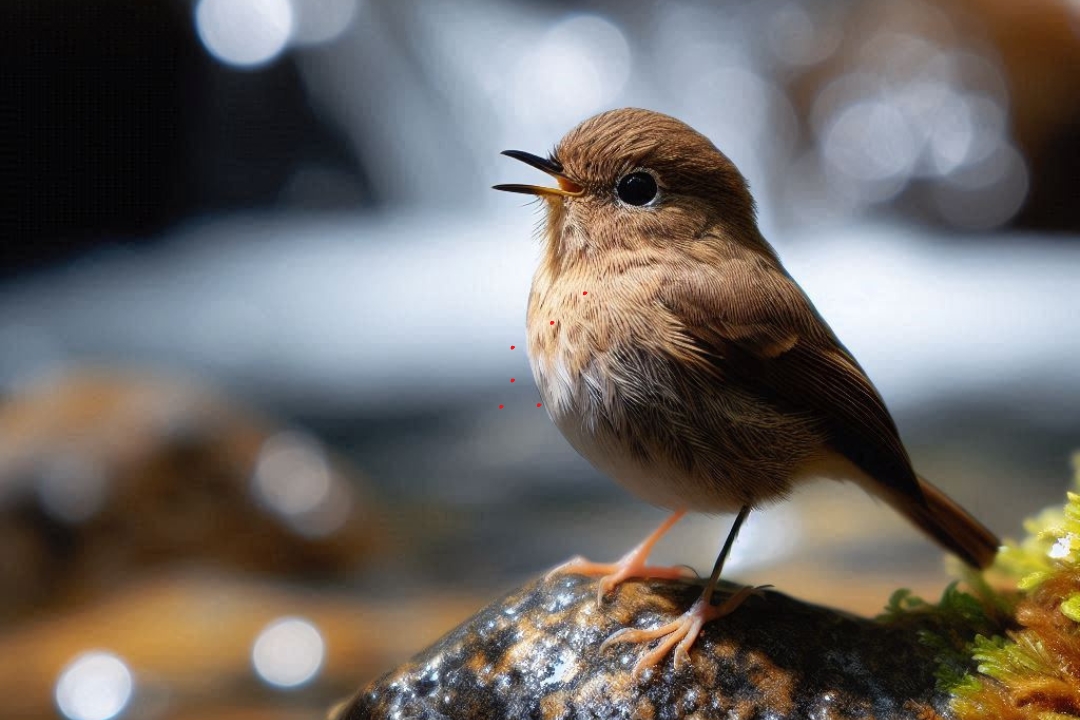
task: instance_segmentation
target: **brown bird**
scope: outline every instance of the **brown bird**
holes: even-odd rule
[[[645,109],[620,109],[589,118],[565,136],[549,159],[516,150],[503,153],[554,176],[558,186],[498,185],[496,189],[535,195],[547,201],[543,258],[533,280],[527,315],[528,351],[534,376],[550,417],[574,448],[596,467],[644,499],[675,511],[655,532],[615,564],[597,564],[578,558],[555,570],[601,575],[600,598],[629,578],[682,576],[684,569],[646,566],[652,546],[688,511],[738,513],[701,598],[679,620],[653,630],[623,629],[604,643],[663,640],[637,663],[635,674],[657,663],[675,646],[675,666],[682,666],[703,624],[732,611],[757,589],[744,587],[718,606],[712,605],[716,584],[737,532],[751,509],[786,497],[795,485],[818,478],[853,481],[893,507],[945,548],[972,566],[983,569],[994,559],[999,543],[993,534],[937,488],[916,474],[891,416],[875,387],[786,270],[758,229],[754,202],[741,172],[708,139],[677,119]]]

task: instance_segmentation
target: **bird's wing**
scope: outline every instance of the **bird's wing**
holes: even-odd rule
[[[830,446],[892,491],[920,502],[922,498],[919,484],[890,412],[866,374],[837,338],[793,279],[772,263],[748,258],[725,262],[722,274],[696,273],[666,287],[661,300],[678,320],[689,342],[687,358],[710,365],[726,383],[735,380],[764,399],[788,411],[808,414],[824,429]]]

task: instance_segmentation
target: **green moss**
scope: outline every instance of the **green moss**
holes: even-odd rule
[[[916,635],[921,644],[932,649],[938,660],[936,675],[939,689],[952,693],[959,687],[972,682],[971,672],[974,668],[972,657],[975,639],[981,637],[996,637],[1004,632],[1010,620],[1012,604],[1007,596],[995,593],[984,587],[962,590],[958,581],[949,585],[937,603],[928,602],[902,589],[894,593],[879,620],[902,627]]]
[[[1060,605],[1059,610],[1067,617],[1074,622],[1080,623],[1080,593],[1073,593],[1066,598]]]
[[[902,590],[893,595],[881,621],[909,625],[923,643],[934,650],[939,660],[938,677],[939,688],[951,694],[951,712],[961,720],[1051,720],[1080,717],[1080,454],[1073,460],[1077,475],[1064,507],[1047,509],[1025,523],[1026,538],[1019,542],[1007,541],[987,575],[995,580],[993,588],[982,574],[963,570],[962,581],[950,585],[939,602],[930,604]]]

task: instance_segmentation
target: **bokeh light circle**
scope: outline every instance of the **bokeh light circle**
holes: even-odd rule
[[[264,628],[255,640],[252,650],[252,662],[256,674],[268,684],[282,688],[293,688],[303,685],[316,676],[323,664],[326,648],[322,635],[310,621],[296,617],[285,617],[274,621]]]
[[[322,447],[315,439],[299,433],[285,431],[269,437],[260,449],[253,476],[253,488],[256,496],[261,503],[283,516],[293,516],[312,511],[324,503],[330,493],[332,481],[330,468]]]
[[[213,56],[225,64],[243,68],[254,68],[267,64],[284,50],[293,32],[294,18],[293,9],[289,0],[199,0],[195,10],[196,30],[202,43]]]
[[[855,183],[868,202],[879,202],[890,199],[903,189],[911,176],[919,151],[917,140],[906,118],[894,105],[878,99],[856,101],[842,110],[824,134],[823,154],[827,164]]]
[[[79,655],[62,670],[55,687],[55,702],[62,715],[71,720],[109,720],[120,715],[130,700],[134,689],[134,681],[130,670],[118,656],[108,652],[94,651]]]
[[[1030,181],[1026,163],[1022,154],[1012,144],[1002,144],[996,151],[981,161],[966,167],[948,177],[946,181],[935,187],[934,201],[942,218],[952,226],[970,231],[989,230],[1005,225],[1021,211],[1028,195]]]

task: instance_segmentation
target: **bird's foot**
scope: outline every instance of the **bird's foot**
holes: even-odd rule
[[[651,566],[646,564],[647,555],[638,554],[639,547],[635,549],[615,563],[600,563],[591,561],[581,556],[575,557],[548,572],[544,579],[549,579],[557,575],[571,573],[601,578],[598,583],[597,603],[601,604],[605,596],[613,591],[623,582],[633,579],[683,579],[697,577],[693,570],[685,566]]]
[[[715,606],[703,595],[684,613],[674,621],[653,629],[643,629],[625,628],[612,634],[600,646],[601,652],[613,644],[647,642],[658,638],[662,641],[654,648],[644,653],[634,666],[633,675],[637,680],[644,671],[659,664],[674,646],[674,666],[678,670],[690,664],[689,651],[706,623],[732,613],[751,596],[762,596],[766,586],[740,588],[720,605]]]
[[[579,556],[553,569],[545,576],[546,580],[560,574],[575,573],[590,576],[600,576],[597,598],[598,604],[602,603],[604,596],[616,589],[619,585],[627,580],[639,578],[670,579],[680,579],[697,576],[692,570],[684,566],[650,566],[646,564],[649,556],[655,545],[671,527],[675,525],[685,514],[685,510],[679,510],[674,512],[655,530],[636,547],[615,563],[596,563]]]

